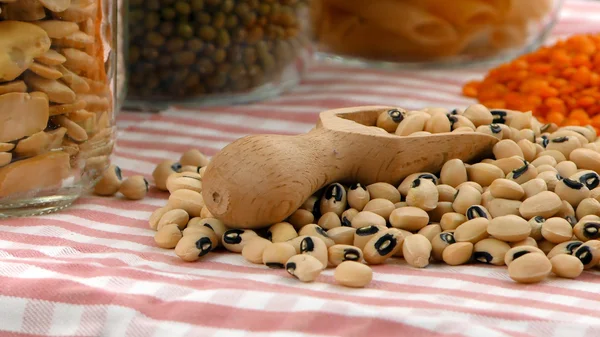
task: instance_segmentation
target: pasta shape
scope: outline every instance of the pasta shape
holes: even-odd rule
[[[542,18],[546,15],[552,10],[553,4],[553,0],[528,0],[526,1],[512,0],[510,10],[507,16],[507,22],[524,22],[532,20],[538,20]]]
[[[335,7],[358,16],[363,19],[370,25],[376,26],[398,36],[398,38],[403,38],[425,46],[438,46],[442,44],[453,43],[457,43],[459,37],[455,28],[448,22],[404,1],[390,0],[378,0],[370,5],[364,6],[364,0],[327,0],[327,3]]]

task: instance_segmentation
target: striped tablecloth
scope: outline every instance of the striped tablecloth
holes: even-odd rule
[[[418,271],[401,261],[374,267],[374,281],[365,289],[349,289],[334,285],[331,270],[326,271],[315,283],[303,284],[279,271],[248,263],[238,254],[211,254],[198,263],[183,263],[172,251],[156,248],[147,220],[154,209],[166,203],[167,194],[152,190],[146,199],[137,201],[86,196],[65,211],[47,216],[0,221],[0,327],[1,335],[108,336],[297,337],[304,336],[468,336],[479,337],[514,336],[546,336],[589,337],[600,336],[600,271],[586,272],[576,280],[550,279],[538,285],[519,285],[510,280],[502,267],[469,266],[451,267],[439,264]],[[337,107],[372,104],[387,104],[413,108],[426,106],[463,107],[474,102],[460,96],[460,85],[468,80],[481,77],[486,69],[389,73],[372,70],[350,70],[335,66],[315,65],[301,86],[281,97],[257,104],[192,110],[172,108],[158,114],[122,113],[119,118],[119,138],[115,161],[126,175],[141,174],[150,177],[155,164],[165,158],[177,159],[185,149],[197,148],[211,155],[230,142],[247,134],[278,132],[288,134],[304,133],[312,128],[320,111]],[[560,22],[554,30],[553,39],[573,33],[600,31],[600,2],[567,1]]]

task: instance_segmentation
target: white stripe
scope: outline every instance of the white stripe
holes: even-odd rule
[[[350,96],[359,93],[382,95],[390,96],[400,98],[407,95],[414,94],[422,96],[424,93],[424,88],[414,88],[405,86],[401,87],[402,83],[388,85],[384,84],[346,83],[345,82],[340,84],[322,84],[299,87],[292,92],[297,97],[306,94],[314,94],[326,92],[333,95],[338,95],[342,94]],[[430,90],[435,91],[436,96],[440,99],[455,100],[459,97],[461,88],[454,87],[455,95],[444,91],[437,91],[438,84],[433,83],[429,83]]]
[[[116,225],[106,223],[102,223],[70,214],[60,213],[61,214],[55,213],[51,214],[37,216],[41,219],[50,219],[67,222],[74,225],[102,232],[135,235],[145,237],[152,237],[153,235],[149,228],[139,228]],[[15,229],[15,227],[11,227],[9,228]],[[0,226],[5,228],[5,226]]]
[[[106,213],[123,217],[138,220],[148,221],[149,218],[152,212],[146,211],[139,211],[132,209],[121,209],[110,207],[105,206],[97,204],[89,204],[76,204],[72,205],[69,209],[85,210],[91,210],[99,212]]]
[[[182,136],[164,136],[162,135],[158,138],[150,138],[149,134],[132,131],[131,131],[119,138],[123,140],[134,141],[144,143],[156,143],[156,142],[180,145],[197,145],[199,142],[199,140],[195,138]],[[217,150],[223,148],[231,142],[222,141],[202,140],[201,143],[202,147],[217,149]]]
[[[103,328],[104,332],[112,336],[126,336],[128,328],[132,321],[136,315],[136,311],[129,308],[117,306],[108,306],[106,312],[105,321],[103,324]],[[173,335],[173,337],[177,337],[177,335]]]
[[[163,160],[167,159],[169,160],[178,161],[181,156],[181,152],[176,152],[161,150],[151,149],[147,149],[131,148],[123,146],[118,146],[117,151],[121,153],[134,155],[149,158],[153,158]]]
[[[64,336],[75,335],[81,323],[81,318],[83,314],[84,310],[82,306],[79,306],[61,303],[55,303],[54,305],[52,321],[50,330],[47,334],[57,336]],[[0,298],[0,304],[2,301]]]
[[[115,156],[114,160],[111,161],[111,163],[117,165],[122,169],[132,171],[136,173],[136,174],[140,174],[146,176],[151,176],[153,171],[156,166],[157,165],[151,162],[134,159],[126,158],[122,156]]]
[[[0,296],[0,331],[9,332],[18,332],[22,331],[22,324],[25,312],[26,307],[29,300],[21,298],[12,297]]]

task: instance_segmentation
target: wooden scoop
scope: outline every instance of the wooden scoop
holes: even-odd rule
[[[228,145],[213,157],[204,174],[202,195],[209,212],[232,228],[257,229],[283,221],[302,205],[314,192],[334,182],[359,182],[364,185],[385,181],[396,186],[409,174],[424,171],[437,173],[448,159],[458,158],[466,162],[490,155],[497,138],[481,133],[451,133],[422,136],[396,136],[374,126],[380,113],[396,107],[384,106],[364,106],[331,110],[322,112],[316,127],[307,133],[295,136],[273,135],[256,135],[244,137]]]

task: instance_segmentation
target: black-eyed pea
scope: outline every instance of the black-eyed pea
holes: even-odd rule
[[[357,262],[353,261],[345,261],[336,267],[334,274],[334,278],[337,283],[344,286],[354,288],[360,288],[364,287],[369,284],[372,280],[373,274],[372,270],[369,266],[362,263]]]
[[[399,136],[408,136],[415,132],[424,131],[426,122],[431,118],[428,114],[424,113],[420,114],[411,114],[406,116],[399,124],[394,133]]]
[[[527,138],[522,138],[519,140],[515,140],[523,153],[523,158],[528,161],[534,160],[537,154],[537,149],[536,145],[533,141],[535,137],[531,130],[521,130],[519,133],[520,137],[529,137]]]
[[[199,217],[202,209],[205,206],[203,198],[201,194],[197,192],[189,190],[177,190],[169,196],[168,205],[174,209],[183,209],[188,213],[190,217]]]
[[[541,165],[536,167],[538,174],[542,172],[548,171],[556,173],[558,173],[558,170],[553,167],[549,165]]]
[[[167,191],[166,183],[169,176],[175,173],[181,172],[182,165],[180,163],[170,160],[164,160],[157,165],[153,171],[152,175],[154,180],[154,184],[159,190],[163,191]]]
[[[497,179],[489,186],[490,194],[495,198],[499,198],[515,200],[521,200],[525,193],[523,187],[515,181],[507,179]]]
[[[505,265],[505,255],[511,248],[509,244],[503,241],[499,240],[495,238],[487,238],[475,243],[473,250],[473,257],[475,261],[482,263],[496,265]]]
[[[558,164],[555,158],[549,155],[545,155],[541,156],[538,156],[537,158],[530,162],[530,163],[536,167],[538,167],[542,165],[548,165],[554,167],[556,167]]]
[[[444,133],[452,131],[452,123],[448,115],[442,114],[436,114],[426,121],[425,125],[424,130],[433,134],[438,133]],[[454,121],[457,119],[453,118],[451,119]]]
[[[381,113],[378,117],[376,124],[377,127],[381,128],[390,133],[394,133],[398,127],[398,126],[406,116],[406,111],[403,109],[391,109]]]
[[[577,223],[578,222],[576,217],[575,216],[571,216],[569,215],[564,217],[569,223],[573,228]]]
[[[300,235],[286,242],[293,246],[295,249],[297,254],[300,254],[301,252],[301,248],[300,248],[302,241],[302,240],[308,236],[302,235]]]
[[[561,152],[565,157],[565,159],[570,157],[571,152],[583,146],[581,142],[577,137],[569,136],[562,136],[560,137],[554,137],[550,138],[548,145],[546,146],[546,150],[555,150]],[[570,159],[577,164],[577,161]]]
[[[267,232],[267,239],[274,243],[281,242],[285,242],[297,237],[298,235],[293,225],[287,222],[281,222],[270,226]]]
[[[297,231],[298,230],[299,230],[305,226],[314,222],[315,218],[312,212],[305,209],[298,209],[288,217],[287,222],[291,223]]]
[[[560,129],[563,130],[572,131],[582,135],[590,142],[592,142],[596,141],[597,137],[595,129],[592,128],[594,127],[588,126],[565,126]]]
[[[441,226],[438,224],[431,224],[424,227],[416,233],[427,237],[431,242],[434,237],[442,232]]]
[[[590,191],[590,197],[595,198],[597,200],[599,200],[600,198],[600,187],[597,187]]]
[[[584,269],[589,269],[597,266],[600,260],[600,240],[592,240],[585,242],[574,251],[573,255],[580,259],[584,266]]]
[[[313,236],[306,236],[300,243],[300,253],[310,255],[316,258],[321,262],[324,270],[328,265],[328,248],[321,238]]]
[[[350,207],[358,211],[362,211],[364,207],[371,199],[369,191],[365,187],[359,183],[351,185],[347,194],[347,202]]]
[[[291,257],[286,261],[285,266],[286,271],[291,275],[297,279],[303,282],[312,282],[316,280],[322,271],[322,263],[316,258],[310,255],[304,254],[298,254]]]
[[[526,199],[531,197],[544,191],[548,191],[546,183],[543,179],[535,178],[523,184],[521,184],[522,189],[523,187],[524,194],[523,198]]]
[[[580,240],[585,242],[591,240],[596,240],[600,239],[600,221],[584,221],[580,220],[572,229],[575,236]]]
[[[160,230],[163,226],[171,224],[176,224],[182,231],[186,227],[189,220],[189,215],[184,210],[180,209],[173,209],[164,213],[159,220],[157,226],[157,230]]]
[[[393,203],[399,202],[401,201],[401,197],[400,193],[397,188],[392,185],[387,183],[380,182],[369,185],[366,187],[369,193],[371,200],[376,199],[386,199]]]
[[[323,228],[316,224],[311,224],[304,226],[298,233],[298,235],[303,236],[311,236],[320,238],[326,245],[328,248],[336,243],[327,235],[326,229],[325,231]]]
[[[381,216],[385,219],[389,218],[391,213],[396,209],[393,202],[387,199],[379,198],[371,199],[364,208],[363,211],[367,211],[375,213]],[[396,192],[398,191],[394,189]]]
[[[481,194],[478,190],[473,187],[468,185],[464,185],[458,189],[451,207],[458,213],[466,214],[468,208],[473,205],[479,205],[481,202]]]
[[[594,142],[586,144],[585,145],[584,143],[583,148],[592,150],[598,152],[600,152],[600,145],[598,143]]]
[[[439,198],[439,202],[453,202],[454,198],[455,193],[456,194],[457,190],[453,187],[449,185],[443,184],[437,185],[437,186]]]
[[[143,176],[139,175],[135,175],[130,177],[123,181],[119,188],[119,192],[126,198],[132,200],[139,200],[143,199],[146,195],[149,189],[149,184],[147,180]]]
[[[189,165],[185,166],[182,166],[181,168],[181,172],[190,172],[198,174],[200,167],[193,166]]]
[[[350,261],[363,262],[363,254],[362,250],[358,248],[351,245],[340,245],[336,244],[328,248],[328,260],[329,264],[333,266],[337,266],[345,261]]]
[[[557,138],[577,138],[581,145],[580,147],[581,147],[586,144],[590,142],[589,141],[585,136],[580,133],[574,131],[561,128],[561,129],[558,130],[549,135],[549,139],[551,140]]]
[[[513,113],[509,112],[507,120],[507,124],[512,128],[517,129],[515,130],[531,129],[532,125],[531,126],[532,116],[532,111],[517,113]]]
[[[206,255],[214,249],[213,243],[210,237],[203,233],[199,232],[190,235],[184,236],[179,240],[175,247],[175,253],[178,257],[187,262],[193,262],[198,260],[202,257]]]
[[[448,185],[455,187],[467,181],[467,171],[464,164],[462,160],[458,159],[450,159],[442,166],[440,174],[440,183]]]
[[[105,196],[111,196],[117,193],[122,183],[122,173],[120,168],[115,165],[111,165],[104,173],[101,178],[97,183],[94,188],[94,193],[98,195]]]
[[[544,252],[546,254],[547,254],[557,245],[544,239],[538,241],[538,248]]]
[[[250,239],[257,237],[257,233],[251,230],[237,229],[230,229],[225,232],[221,238],[221,244],[229,251],[236,253],[241,253],[244,246],[248,243]]]
[[[557,244],[564,242],[569,241],[573,235],[573,229],[566,219],[557,217],[553,217],[546,220],[542,225],[542,230],[541,230],[543,238],[548,241]]]
[[[279,242],[277,243],[272,243],[269,245],[267,245],[263,251],[262,259],[262,263],[268,267],[274,269],[280,269],[284,268],[287,261],[293,256],[297,254],[295,248],[290,244],[286,242]],[[248,242],[254,241],[253,239]]]
[[[359,211],[353,208],[348,208],[350,209],[345,210],[340,217],[341,226],[350,227],[352,227],[352,221],[354,218],[359,212]]]
[[[203,218],[214,218],[214,216],[206,206],[206,205],[201,209],[200,216],[198,217]]]
[[[536,216],[541,216],[545,218],[549,218],[555,215],[562,207],[562,201],[558,195],[549,191],[544,191],[524,200],[518,210],[520,215],[527,220],[528,220]]]
[[[426,131],[417,131],[419,132],[415,132],[409,135],[410,136],[425,136],[430,135],[433,133]]]
[[[187,225],[187,228],[198,227],[205,227],[211,230],[216,234],[220,242],[220,239],[227,230],[228,229],[222,221],[218,219],[210,217],[210,218],[195,217],[190,219]]]
[[[486,207],[490,213],[493,218],[512,214],[513,215],[520,215],[519,210],[523,202],[516,200],[505,199],[499,198],[493,198],[488,204]]]
[[[452,127],[453,131],[462,130],[468,131],[466,130],[468,129],[471,131],[476,131],[477,128],[474,123],[473,123],[467,118],[461,115],[452,115],[448,117],[452,125]]]
[[[489,206],[492,200],[495,199],[491,194],[491,193],[489,190],[483,193],[482,192],[482,197],[481,206],[485,207],[489,212]],[[490,213],[491,215],[491,212]]]
[[[514,170],[519,168],[523,166],[523,158],[516,156],[511,156],[513,157],[504,158],[493,161],[491,164],[501,169],[503,173],[503,178],[507,175]]]
[[[173,208],[169,207],[171,206],[163,206],[165,207],[158,208],[152,213],[149,219],[149,227],[152,229],[157,230],[158,224],[162,216]]]
[[[342,224],[340,218],[336,213],[332,212],[327,212],[320,217],[318,222],[317,224],[321,227],[326,230],[333,228],[342,226]]]
[[[540,132],[545,132],[550,133],[554,132],[558,130],[558,126],[554,123],[549,123],[542,125],[540,128]]]
[[[472,220],[476,218],[482,217],[487,219],[491,219],[492,217],[488,210],[484,207],[480,205],[474,205],[470,207],[469,207],[465,213],[467,220]]]
[[[508,271],[510,278],[517,282],[529,284],[530,283],[537,283],[542,281],[552,272],[552,265],[546,256],[542,254],[526,254],[514,260],[508,267]]]
[[[203,177],[203,176],[206,170],[207,166],[206,166],[199,168],[197,171],[197,173],[201,176],[199,177]]]
[[[320,198],[315,195],[311,195],[300,207],[300,209],[302,209],[306,210],[310,212],[314,215],[316,216],[321,213],[320,212],[319,207],[320,209]]]
[[[344,227],[339,227],[333,228],[327,231],[327,235],[337,244],[352,245],[354,241],[354,236],[356,229],[352,227],[348,227],[342,226]]]
[[[354,233],[353,241],[352,245],[359,248],[362,250],[370,239],[380,232],[387,229],[387,228],[379,226],[375,226],[371,225],[372,226],[367,226],[356,229]]]
[[[427,212],[429,219],[430,222],[436,222],[436,223],[440,222],[443,215],[447,213],[454,212],[453,206],[453,202],[438,202],[436,208],[432,210]]]
[[[340,216],[347,207],[347,195],[344,186],[338,183],[333,183],[328,186],[325,190],[320,202],[320,210],[322,214],[329,212],[333,212]]]
[[[435,236],[431,239],[432,251],[432,258],[438,261],[443,261],[443,252],[445,248],[457,242],[454,237],[454,231],[450,231],[448,232],[442,232]]]
[[[177,224],[169,224],[164,226],[159,230],[155,233],[154,239],[157,245],[162,248],[169,249],[175,248],[180,239],[184,236],[183,235]]]
[[[563,162],[561,161],[566,161],[567,159],[563,153],[557,150],[547,150],[547,149],[537,154],[537,158],[544,156],[549,156],[553,157],[556,161],[558,163]]]
[[[467,118],[477,127],[492,124],[494,120],[494,117],[488,108],[481,104],[472,104],[465,109],[463,116]]]
[[[467,168],[469,180],[478,184],[481,186],[489,186],[493,181],[497,179],[504,178],[505,176],[504,172],[498,167],[492,164],[480,163],[476,163]]]
[[[487,228],[487,233],[493,237],[506,242],[515,242],[523,240],[530,236],[531,229],[530,225],[527,221],[520,217],[515,215],[507,215],[491,219]]]
[[[563,254],[559,254],[550,259],[552,266],[552,271],[556,276],[564,278],[574,279],[580,276],[583,271],[584,267],[582,262],[576,257],[571,255]]]
[[[419,234],[416,234],[405,237],[402,247],[403,254],[404,258],[408,264],[414,267],[419,268],[424,268],[429,265],[431,257],[432,250],[432,246],[430,241],[424,236]]]
[[[387,226],[387,222],[385,218],[375,213],[367,211],[362,211],[355,215],[351,222],[353,228],[359,228],[371,225],[385,227]]]
[[[417,231],[425,227],[429,223],[430,219],[428,214],[423,210],[417,207],[407,206],[409,207],[404,207],[393,210],[389,217],[389,221],[391,225],[395,228],[402,229],[410,231]]]
[[[541,240],[543,239],[542,232],[541,233],[543,223],[546,221],[544,217],[540,216],[536,216],[532,218],[528,221],[528,222],[531,228],[530,237],[531,237],[536,240]]]
[[[496,159],[508,158],[513,156],[517,156],[523,158],[524,156],[522,150],[513,140],[507,139],[506,140],[502,140],[496,143],[493,147],[493,154]]]
[[[457,242],[446,247],[443,251],[442,256],[442,260],[447,264],[453,266],[461,265],[466,263],[470,261],[473,254],[474,245],[470,242]]]
[[[171,194],[177,190],[184,189],[195,191],[200,193],[202,190],[202,183],[201,178],[199,174],[195,172],[182,172],[171,174],[168,178],[166,184],[167,189]]]
[[[395,206],[395,208],[409,207],[408,206],[406,202],[399,202],[394,204]]]
[[[454,237],[457,242],[468,242],[475,243],[489,237],[488,231],[488,227],[490,220],[483,218],[477,218],[472,220],[467,221],[457,227],[454,232]]]
[[[436,186],[431,180],[424,178],[416,178],[413,182],[407,194],[406,199],[407,205],[420,208],[426,211],[430,211],[436,208],[438,203],[439,197],[438,191]]]
[[[583,199],[588,198],[590,194],[590,190],[582,183],[578,181],[567,178],[564,178],[556,184],[554,191],[559,198],[568,202],[575,208],[576,208]]]
[[[532,254],[538,254],[542,255],[546,258],[546,254],[539,248],[531,246],[517,246],[519,247],[514,247],[507,251],[505,255],[504,262],[508,267],[515,260],[525,255]]]
[[[408,192],[412,186],[412,184],[415,180],[419,178],[423,178],[431,180],[437,187],[438,183],[438,178],[434,175],[430,173],[426,172],[419,172],[417,173],[411,174],[404,178],[402,182],[398,187],[397,189],[402,196],[407,196]]]
[[[555,245],[547,254],[547,258],[551,259],[555,256],[560,254],[564,254],[573,255],[573,254],[577,248],[583,244],[583,242],[578,240],[571,240]]]
[[[404,240],[403,239],[400,243],[399,241],[399,246],[395,253],[391,256],[396,257],[403,257],[403,253],[402,248]],[[405,238],[408,236],[413,235],[413,233],[405,230],[393,228],[389,228],[391,229],[400,232],[401,235]]]
[[[529,246],[538,247],[537,242],[536,240],[530,237],[520,241],[515,242],[511,242],[510,245],[511,249],[512,247],[525,246]]]
[[[582,170],[584,171],[577,172],[571,176],[570,175],[569,179],[574,180],[576,180],[584,184],[590,191],[596,188],[600,185],[600,175],[597,173],[593,171],[587,170]]]
[[[465,215],[458,213],[454,212],[450,212],[443,215],[441,221],[440,219],[440,224],[441,228],[443,231],[454,230],[459,226],[465,222],[467,221],[467,219]]]
[[[532,165],[525,161],[524,161],[522,166],[510,172],[506,177],[506,179],[512,180],[518,183],[518,184],[522,184],[537,177],[538,173],[537,169]]]
[[[575,214],[576,215],[578,219],[583,217],[587,215],[593,215],[600,214],[600,202],[597,200],[593,198],[586,198],[581,201],[578,205]]]
[[[182,166],[187,166],[204,167],[209,164],[209,160],[204,154],[199,151],[195,149],[191,149],[184,152],[180,158],[179,162],[180,162]]]
[[[570,177],[576,173],[578,169],[576,164],[574,162],[570,161],[564,161],[560,163],[559,163],[554,166],[558,173],[559,174],[563,177]]]
[[[539,173],[536,178],[536,179],[540,179],[544,181],[546,185],[546,189],[549,191],[555,192],[554,191],[558,183],[562,178],[559,174],[547,171],[545,172]]]
[[[501,127],[499,125],[495,124],[491,124],[489,125],[481,125],[477,127],[476,132],[481,133],[483,133],[494,137],[498,139],[498,140],[502,140],[503,138],[503,131]]]

